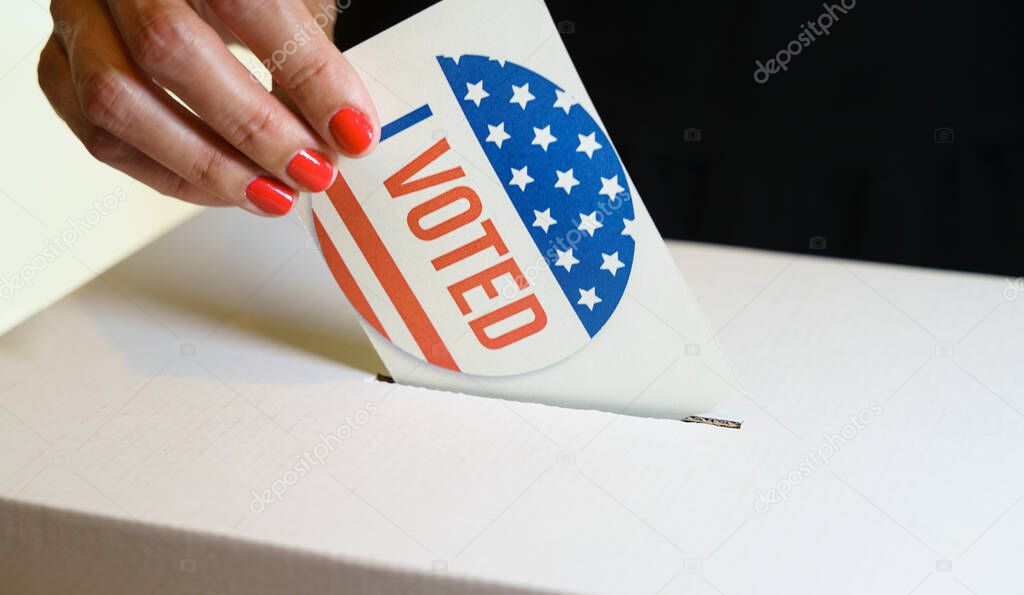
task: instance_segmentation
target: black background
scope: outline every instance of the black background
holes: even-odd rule
[[[1024,273],[1024,151],[1021,147],[1024,54],[1016,21],[1004,4],[989,2],[878,3],[859,0],[844,16],[838,9],[829,34],[816,39],[762,85],[754,81],[755,60],[768,61],[826,11],[821,2],[700,1],[616,4],[563,0],[548,0],[552,16],[613,141],[662,234],[675,238],[1016,276]],[[427,1],[353,0],[340,16],[336,32],[338,47],[347,48],[431,4]]]

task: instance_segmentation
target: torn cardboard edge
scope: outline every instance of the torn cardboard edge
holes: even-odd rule
[[[731,429],[741,429],[742,423],[743,422],[705,416],[693,415],[683,417],[679,421],[686,423],[696,423]],[[375,380],[383,383],[396,384],[394,378],[381,373],[377,373]]]

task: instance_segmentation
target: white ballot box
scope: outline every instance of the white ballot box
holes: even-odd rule
[[[1024,443],[1024,392],[1019,360],[1024,348],[1024,294],[1015,280],[684,243],[669,246],[742,383],[721,409],[744,421],[741,429],[560,408],[409,387],[377,380],[382,364],[336,287],[316,246],[296,220],[259,220],[234,211],[209,211],[169,234],[0,338],[0,592],[21,594],[94,593],[354,594],[499,593],[1006,593],[1019,587],[1018,558],[1024,542],[1024,476],[1019,472]],[[576,379],[567,376],[559,390],[573,391]],[[704,356],[696,345],[685,357]]]

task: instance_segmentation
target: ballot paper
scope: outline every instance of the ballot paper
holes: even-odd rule
[[[383,122],[379,147],[366,158],[341,161],[337,181],[326,192],[304,197],[299,206],[345,299],[354,307],[389,373],[400,383],[485,396],[672,419],[703,412],[738,389],[738,383],[630,179],[566,51],[557,28],[541,0],[444,0],[345,53],[366,82]],[[682,134],[672,115],[637,111],[633,118],[664,118],[667,134]]]

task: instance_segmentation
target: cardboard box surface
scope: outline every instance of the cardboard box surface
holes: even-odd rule
[[[745,419],[741,430],[477,398],[377,382],[380,364],[348,307],[340,306],[322,259],[299,225],[213,210],[185,225],[0,339],[0,589],[12,593],[523,593],[780,593],[955,592],[963,585],[980,594],[1013,591],[1024,532],[1024,478],[1017,471],[1024,446],[1019,361],[1024,339],[1024,300],[1004,297],[1004,279],[688,244],[671,247],[748,390],[728,405]]]

